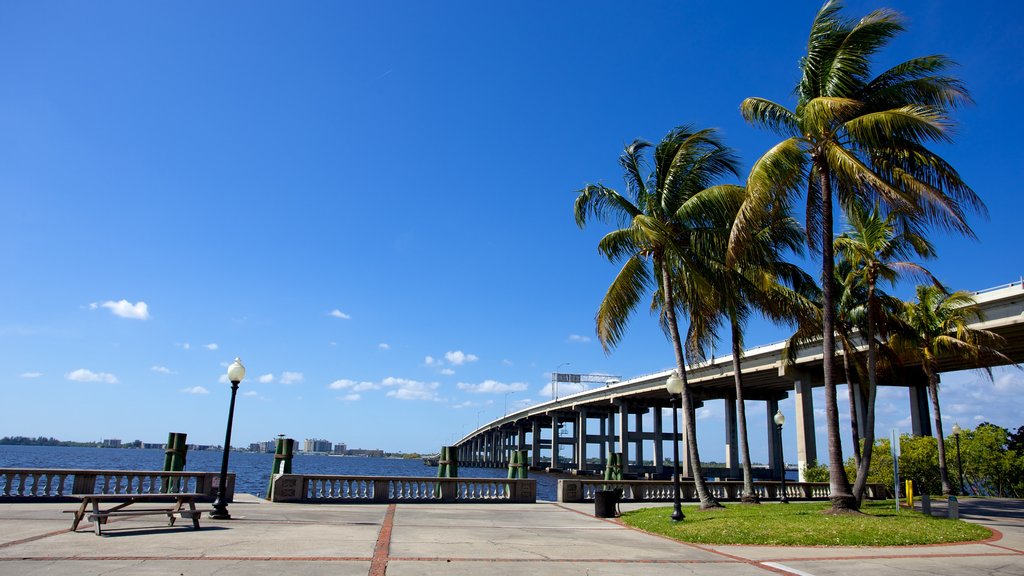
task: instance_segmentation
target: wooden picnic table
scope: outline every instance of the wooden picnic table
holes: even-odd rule
[[[164,515],[168,516],[168,525],[173,527],[176,517],[191,518],[194,529],[200,529],[199,518],[203,512],[196,510],[195,502],[197,498],[207,496],[199,493],[151,493],[149,494],[75,494],[82,502],[78,509],[74,511],[74,519],[70,530],[75,531],[88,512],[88,521],[93,522],[96,535],[101,535],[101,526],[111,517],[121,516]],[[167,504],[163,506],[153,506],[142,508],[126,509],[136,503]],[[110,504],[116,504],[105,509],[101,506]]]

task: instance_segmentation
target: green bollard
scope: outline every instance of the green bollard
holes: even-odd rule
[[[618,453],[611,453],[609,457],[604,473],[604,480],[609,481],[622,481],[621,455]]]
[[[507,474],[507,479],[515,479],[519,477],[518,467],[520,467],[519,458],[519,451],[512,451],[510,455],[510,459]]]
[[[164,471],[173,471],[175,472],[184,470],[186,462],[187,448],[186,439],[187,435],[184,433],[173,433],[169,433],[167,445],[165,452]],[[175,478],[165,477],[163,480],[162,492],[167,493],[178,492],[178,483]]]
[[[518,459],[519,465],[518,470],[520,479],[527,479],[528,477],[527,452],[526,450],[515,451],[519,454]]]
[[[268,486],[266,500],[272,500],[273,492],[273,482],[275,474],[292,474],[292,460],[294,452],[295,441],[289,438],[279,437],[276,442],[272,473],[271,474]]]

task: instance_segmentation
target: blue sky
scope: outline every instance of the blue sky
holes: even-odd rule
[[[237,404],[233,442],[242,445],[283,434],[388,450],[432,451],[509,409],[546,400],[551,370],[612,374],[627,378],[672,366],[672,351],[655,323],[642,310],[618,350],[605,356],[594,336],[593,312],[617,269],[596,253],[599,225],[580,232],[570,214],[576,190],[593,181],[619,187],[618,153],[635,137],[656,141],[677,124],[719,128],[747,166],[775,140],[742,122],[737,105],[748,95],[789,102],[816,2],[466,2],[6,2],[0,5],[0,297],[0,381],[5,395],[0,434],[163,441],[169,431],[186,432],[193,443],[222,443],[229,390],[221,375],[235,355],[249,368]],[[979,241],[936,236],[940,257],[928,267],[951,287],[977,290],[1016,281],[1022,272],[1019,244],[1022,115],[1014,112],[1022,87],[1022,9],[1012,2],[848,2],[850,16],[885,5],[905,13],[909,29],[882,56],[880,66],[923,54],[944,53],[956,60],[977,104],[962,111],[956,143],[941,150],[989,205],[990,218],[972,218]],[[968,428],[981,419],[1016,428],[1024,379],[1018,371],[998,371],[995,384],[972,372],[944,377],[945,414]],[[703,458],[721,459],[721,406],[700,411]],[[883,396],[879,433],[904,424],[907,408],[903,391]],[[787,330],[756,322],[746,340],[753,345],[784,339]]]

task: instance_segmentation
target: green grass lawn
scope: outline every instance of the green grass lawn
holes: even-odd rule
[[[828,502],[748,505],[730,503],[723,509],[700,511],[697,506],[684,506],[685,521],[674,523],[670,519],[671,507],[649,508],[623,513],[621,519],[627,525],[682,541],[695,543],[714,544],[862,546],[897,546],[972,541],[988,538],[992,533],[986,528],[970,523],[926,516],[918,512],[903,510],[897,513],[893,501],[883,502],[865,502],[861,512],[865,514],[831,515],[822,513],[830,506]]]

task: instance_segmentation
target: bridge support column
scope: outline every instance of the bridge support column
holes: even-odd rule
[[[643,417],[646,411],[645,409],[634,413],[635,419],[635,436],[636,472],[641,472],[645,469],[644,458],[644,447],[643,424]]]
[[[539,420],[532,420],[531,441],[531,465],[536,468],[541,467],[541,426]]]
[[[607,413],[601,413],[599,417],[599,435],[600,439],[599,446],[599,453],[602,469],[607,466],[608,460],[608,450],[607,446],[608,442],[607,425],[610,415]]]
[[[914,436],[929,436],[933,435],[930,415],[927,386],[923,385],[914,385],[909,388],[912,432]]]
[[[724,400],[725,430],[725,467],[729,470],[730,476],[736,477],[739,471],[737,414],[735,398],[726,397]]]
[[[653,414],[653,432],[654,443],[653,448],[654,472],[660,476],[665,474],[664,459],[663,432],[663,408],[660,406],[655,406]]]
[[[809,465],[817,460],[814,420],[814,413],[811,382],[807,375],[803,375],[800,379],[794,380],[795,421],[797,448],[798,481],[806,482],[806,470]]]
[[[559,415],[556,413],[551,416],[552,421],[551,430],[551,455],[549,467],[559,469],[561,469],[560,454],[560,438],[559,431],[561,423]]]
[[[766,417],[768,448],[768,467],[772,471],[773,479],[778,479],[784,468],[784,464],[781,457],[782,449],[782,441],[781,434],[777,426],[774,422],[773,418],[778,410],[778,399],[767,400],[767,412]]]
[[[628,408],[629,402],[624,399],[620,401],[619,409],[619,444],[622,453],[621,464],[622,472],[626,473],[629,467],[628,416]]]
[[[587,438],[588,434],[587,427],[588,411],[584,408],[580,408],[577,413],[576,436],[577,470],[588,470],[587,457]]]

